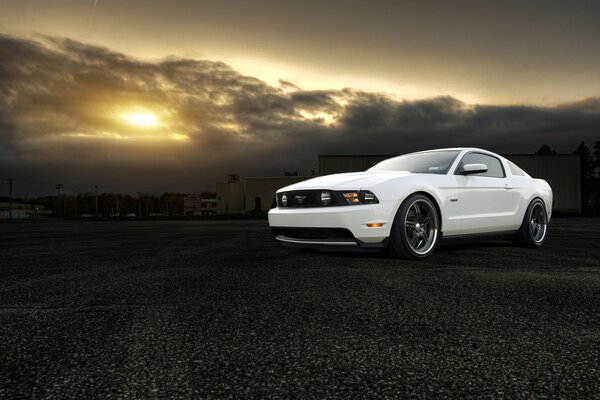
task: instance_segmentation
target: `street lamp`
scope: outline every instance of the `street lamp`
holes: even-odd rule
[[[98,186],[96,185],[94,185],[95,191],[95,215],[97,218],[98,214]]]
[[[64,185],[59,183],[54,185],[57,190],[57,198],[56,211],[58,217],[60,214],[60,204],[61,190],[64,189]],[[63,201],[63,206],[64,204],[64,199]]]
[[[13,185],[15,181],[15,179],[13,178],[7,178],[6,181],[9,187],[9,219],[12,219],[12,212],[13,206],[12,208],[13,194]]]

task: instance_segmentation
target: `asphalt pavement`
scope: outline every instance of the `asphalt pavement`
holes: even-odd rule
[[[551,223],[546,244],[537,250],[514,247],[508,241],[443,247],[424,262],[397,260],[381,254],[324,253],[285,247],[274,241],[265,221],[164,221],[0,223],[0,398],[146,399],[161,398],[385,398],[600,398],[600,219],[555,219]]]

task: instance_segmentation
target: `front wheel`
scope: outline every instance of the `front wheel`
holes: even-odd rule
[[[541,199],[537,198],[531,202],[526,211],[522,224],[514,241],[518,244],[525,247],[538,247],[545,241],[547,230],[547,224],[548,222],[546,210],[544,203]]]
[[[392,254],[398,257],[409,259],[421,259],[430,255],[435,249],[439,240],[440,235],[439,226],[439,218],[436,207],[428,197],[418,194],[414,194],[406,199],[400,207],[395,217],[390,236],[390,242],[389,246]]]

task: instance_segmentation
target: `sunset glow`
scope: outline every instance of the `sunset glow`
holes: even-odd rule
[[[312,121],[326,125],[331,125],[335,124],[336,120],[336,115],[332,113],[324,112],[320,111],[318,112],[314,112],[303,110],[299,110],[299,114],[306,120]]]
[[[146,112],[137,112],[125,114],[122,117],[124,120],[133,125],[141,127],[146,127],[150,128],[159,126],[159,122],[157,117],[153,114],[149,112],[145,111]]]

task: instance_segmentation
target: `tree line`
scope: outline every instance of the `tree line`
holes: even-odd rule
[[[150,216],[154,215],[175,216],[184,216],[184,198],[188,193],[165,193],[161,195],[146,195],[142,194],[137,196],[117,193],[99,193],[97,197],[98,203],[97,215],[106,217],[127,216]],[[96,197],[94,192],[73,195],[65,194],[39,197],[34,200],[35,204],[43,205],[48,210],[52,210],[53,216],[69,216],[96,215]],[[216,194],[211,192],[202,192],[201,198],[216,198]]]
[[[582,210],[584,213],[597,215],[600,214],[600,140],[597,140],[591,148],[582,140],[577,147],[571,154],[580,155],[581,189],[582,187]],[[539,155],[557,155],[557,152],[552,149],[547,145],[544,145],[535,153]]]

